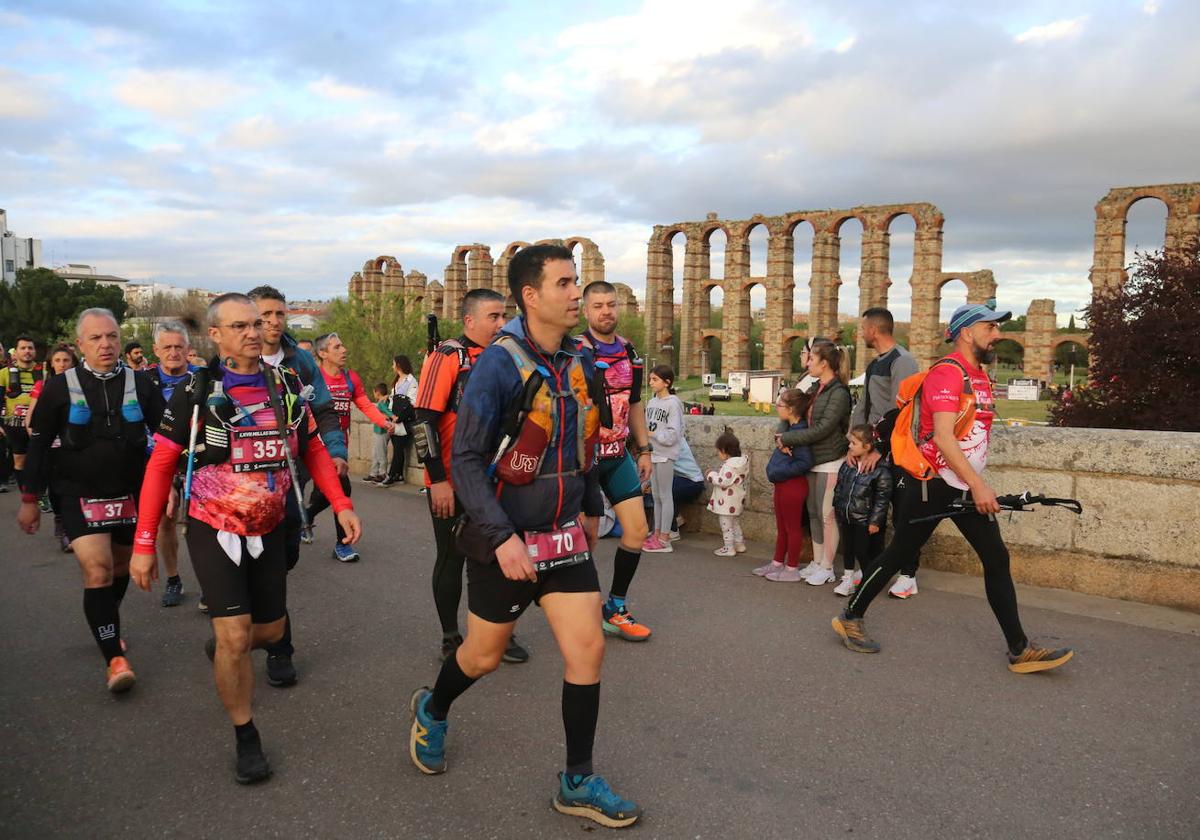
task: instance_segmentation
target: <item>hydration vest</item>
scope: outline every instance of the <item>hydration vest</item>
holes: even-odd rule
[[[37,364],[31,369],[22,369],[13,364],[8,369],[8,377],[5,395],[8,399],[16,399],[24,395],[26,396],[32,391],[33,385],[44,377],[44,373],[42,364]],[[28,389],[20,376],[27,373],[31,375]]]
[[[147,433],[141,406],[138,400],[135,373],[132,368],[122,365],[123,389],[119,411],[110,406],[92,406],[84,392],[78,368],[70,368],[64,374],[68,391],[69,405],[67,425],[60,437],[64,448],[77,450],[86,448],[94,439],[104,438],[128,442],[131,446],[144,447]],[[111,420],[114,416],[120,417],[116,433]],[[101,388],[107,388],[106,381],[95,377]],[[131,427],[136,433],[131,435],[126,433]]]
[[[466,384],[472,361],[467,347],[457,338],[443,340],[437,347],[434,352],[444,352],[442,348],[448,348],[456,352],[458,362],[458,375],[446,405],[445,412],[457,412]]]
[[[515,336],[503,334],[493,342],[508,352],[522,380],[522,396],[515,415],[519,422],[512,427],[513,444],[500,453],[495,464],[495,476],[504,482],[518,486],[530,483],[536,478],[563,476],[588,471],[594,462],[599,435],[600,413],[591,396],[590,388],[581,359],[573,355],[566,371],[555,372],[531,353]],[[568,397],[577,404],[575,428],[571,430],[576,438],[576,463],[542,473],[543,462],[548,449],[561,444],[560,436],[569,432],[564,426],[565,401]]]
[[[621,355],[612,355],[601,352],[589,329],[576,339],[584,347],[592,351],[596,359],[596,365],[603,375],[601,396],[603,400],[599,455],[604,458],[620,457],[624,455],[630,431],[629,422],[630,405],[635,395],[640,396],[643,385],[644,362],[638,355],[631,342],[618,334],[613,337],[622,348]],[[629,384],[614,386],[610,377],[616,370],[628,364]]]
[[[618,334],[614,334],[615,343],[621,344],[631,364],[633,377],[630,389],[630,393],[640,393],[643,387],[644,361],[637,353],[631,342]],[[593,352],[596,356],[597,360],[601,361],[600,352],[597,348],[595,340],[588,329],[576,339],[580,344]],[[606,377],[605,386],[606,395],[625,389],[609,389]]]
[[[193,374],[186,386],[189,394],[189,408],[198,403],[203,406],[199,414],[204,434],[197,437],[194,464],[196,468],[224,463],[231,458],[229,431],[234,428],[253,428],[252,422],[246,422],[257,412],[270,407],[270,400],[248,405],[239,405],[225,393],[222,380],[211,376],[207,368]],[[299,396],[302,386],[298,377],[288,369],[275,368],[283,385],[282,406],[288,430],[289,445],[295,453],[297,437],[304,417],[304,402]],[[273,377],[264,365],[268,388],[274,387]],[[190,423],[190,415],[182,421]]]

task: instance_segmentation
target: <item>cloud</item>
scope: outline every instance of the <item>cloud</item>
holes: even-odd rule
[[[1078,36],[1088,20],[1088,15],[1074,18],[1058,20],[1050,23],[1032,27],[1014,36],[1014,42],[1019,43],[1043,43],[1061,40]]]
[[[178,122],[190,123],[205,112],[235,105],[249,93],[244,86],[220,74],[185,70],[159,71],[134,70],[124,75],[114,88],[115,97],[121,104],[171,123]]]

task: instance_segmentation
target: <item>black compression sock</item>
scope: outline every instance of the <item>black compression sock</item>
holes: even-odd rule
[[[83,604],[85,616],[97,644],[107,663],[121,654],[119,616],[117,605],[111,586],[84,590]]]
[[[167,578],[167,584],[174,584],[181,583],[181,577],[178,575],[174,575]]]
[[[14,469],[13,472],[19,492],[25,492],[25,487],[23,477],[24,469]]]
[[[471,678],[463,672],[457,661],[457,654],[447,657],[441,668],[430,699],[426,708],[432,718],[436,720],[446,720],[451,704],[477,681],[477,678]]]
[[[599,708],[600,684],[580,685],[564,681],[562,695],[562,713],[567,750],[566,773],[570,775],[586,776],[592,773],[592,755]]]
[[[610,594],[618,598],[625,598],[630,584],[636,573],[639,564],[641,551],[631,551],[620,545],[616,551],[614,559],[614,573]]]
[[[125,575],[121,576],[114,576],[111,587],[116,604],[119,607],[127,591],[130,581],[130,575]]]
[[[239,744],[259,740],[259,734],[252,719],[243,724],[234,726],[236,739]]]

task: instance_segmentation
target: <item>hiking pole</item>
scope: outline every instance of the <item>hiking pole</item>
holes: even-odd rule
[[[432,353],[441,342],[437,315],[430,312],[427,316],[427,353]]]
[[[272,381],[268,387],[268,395],[271,406],[276,418],[276,427],[282,442],[286,465],[288,470],[297,504],[302,538],[312,539],[312,528],[307,515],[297,469],[289,444],[288,427],[278,389],[284,386],[277,368],[270,365],[264,365],[271,373]]]
[[[511,444],[519,435],[526,416],[532,409],[532,405],[537,393],[545,379],[539,368],[534,370],[525,381],[521,396],[517,403],[510,409],[504,422],[503,429],[504,433],[496,453],[486,470],[489,477],[494,477],[499,461]]]
[[[186,537],[188,530],[188,520],[187,513],[190,500],[192,483],[194,474],[196,444],[200,422],[199,417],[200,407],[206,387],[206,377],[203,370],[194,373],[187,388],[192,406],[189,429],[189,439],[184,483],[181,504],[183,517],[182,532]],[[196,396],[198,390],[200,397]]]
[[[1018,512],[1030,512],[1029,505],[1040,505],[1050,507],[1062,507],[1070,510],[1078,515],[1082,514],[1082,505],[1078,500],[1035,495],[1028,491],[1018,494],[997,496],[1001,511]],[[909,520],[911,524],[935,521],[976,512],[973,501],[955,498],[949,505],[946,511]]]

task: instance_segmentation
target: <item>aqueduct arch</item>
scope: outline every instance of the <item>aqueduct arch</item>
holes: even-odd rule
[[[1123,284],[1128,278],[1125,253],[1127,216],[1130,208],[1137,201],[1147,198],[1157,198],[1166,205],[1167,215],[1163,251],[1169,256],[1182,253],[1195,244],[1200,235],[1200,182],[1113,188],[1095,206],[1096,215],[1093,262],[1089,277],[1095,290]]]
[[[730,370],[748,367],[750,354],[750,289],[761,284],[766,291],[766,321],[763,337],[764,367],[789,368],[789,345],[795,340],[793,303],[794,231],[802,222],[813,226],[808,334],[830,336],[837,332],[841,225],[853,217],[863,225],[858,311],[888,304],[890,225],[898,216],[909,215],[915,222],[913,270],[909,283],[912,291],[912,325],[909,342],[924,365],[936,358],[939,343],[938,306],[940,286],[952,279],[964,279],[972,296],[982,295],[981,301],[995,295],[995,282],[990,272],[942,273],[942,232],[944,217],[932,203],[856,206],[845,210],[803,210],[775,216],[756,215],[746,220],[724,220],[711,213],[705,220],[655,226],[648,245],[646,301],[647,352],[657,353],[670,342],[674,327],[673,236],[683,232],[685,239],[681,336],[674,358],[681,377],[699,373],[702,332],[708,328],[708,289],[719,284],[725,295],[722,331],[722,368]],[[749,276],[749,233],[760,224],[768,231],[766,277]],[[724,277],[709,277],[709,236],[720,228],[727,238]],[[870,352],[860,343],[858,358],[862,368]]]

